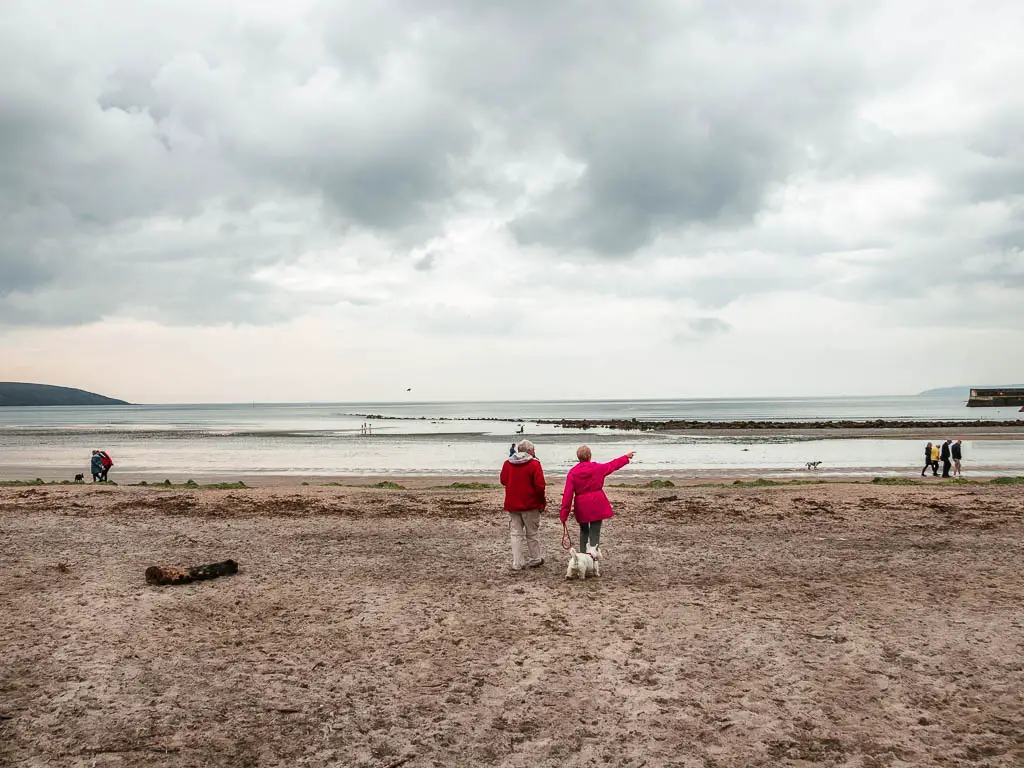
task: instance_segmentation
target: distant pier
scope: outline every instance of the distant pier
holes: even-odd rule
[[[971,389],[967,407],[1024,407],[1024,388],[1003,388],[1001,389]]]

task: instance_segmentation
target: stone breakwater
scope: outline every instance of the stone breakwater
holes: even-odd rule
[[[687,431],[729,430],[742,431],[784,430],[908,430],[933,429],[982,429],[1016,427],[1024,429],[1024,420],[987,421],[983,420],[890,420],[883,419],[863,420],[782,421],[770,420],[744,420],[728,421],[682,420],[646,421],[634,419],[586,419],[580,420],[560,419],[556,420],[539,420],[535,423],[551,425],[569,429],[607,428],[626,431]]]

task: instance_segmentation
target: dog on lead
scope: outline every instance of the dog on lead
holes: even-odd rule
[[[817,470],[822,463],[822,461],[814,461],[812,462],[807,462],[806,465],[807,470]]]
[[[599,562],[601,558],[600,549],[589,545],[588,544],[586,553],[578,552],[573,548],[570,549],[570,556],[566,574],[566,579],[571,579],[575,576],[582,580],[586,579],[588,575],[600,577],[599,566]]]
[[[75,475],[74,480],[75,483],[84,483],[84,475],[83,473],[79,473]]]

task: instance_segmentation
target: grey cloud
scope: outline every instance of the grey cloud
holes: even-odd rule
[[[794,170],[795,141],[780,135],[790,131],[791,125],[777,134],[738,131],[736,127],[743,116],[739,107],[708,116],[707,135],[694,135],[672,119],[683,104],[668,104],[650,114],[637,114],[635,124],[605,126],[595,129],[602,134],[597,140],[576,148],[576,154],[588,167],[576,185],[557,191],[512,226],[520,242],[577,247],[609,255],[628,255],[652,241],[658,233],[694,223],[727,225],[747,222],[759,210],[768,186]]]
[[[607,255],[630,255],[659,234],[696,222],[727,226],[751,220],[771,186],[805,166],[805,147],[811,143],[824,150],[839,140],[864,85],[855,50],[825,42],[841,22],[815,15],[813,3],[786,2],[768,14],[754,1],[727,10],[711,4],[686,7],[657,2],[634,4],[627,15],[618,3],[468,3],[456,1],[428,3],[388,2],[370,18],[339,16],[325,33],[337,60],[349,65],[353,50],[364,51],[354,32],[364,20],[381,40],[372,54],[378,72],[397,49],[419,58],[431,86],[451,96],[451,105],[464,119],[498,134],[510,153],[560,153],[584,167],[581,178],[552,190],[509,224],[519,243],[576,248]],[[786,26],[803,31],[817,22],[824,24],[783,57],[769,38]],[[443,148],[444,144],[433,140],[421,146]],[[464,173],[457,180],[466,185],[471,177]]]
[[[0,328],[26,326],[51,327],[61,327],[79,325],[102,320],[102,314],[82,300],[82,294],[72,288],[63,288],[55,290],[44,289],[28,293],[16,292],[8,294],[0,304]]]
[[[804,147],[811,144],[827,150],[842,134],[863,84],[853,51],[813,43],[780,58],[774,46],[763,43],[779,19],[759,13],[760,6],[743,2],[739,15],[710,4],[690,13],[657,3],[644,5],[628,22],[631,33],[624,33],[620,14],[602,6],[581,25],[577,17],[552,11],[540,23],[521,31],[516,52],[497,44],[490,60],[500,82],[510,81],[527,96],[512,112],[538,141],[549,140],[584,169],[581,177],[538,200],[532,209],[511,224],[519,242],[577,248],[608,255],[629,255],[661,233],[699,222],[727,226],[748,221],[758,211],[771,185],[806,167]],[[779,12],[797,27],[808,17],[807,6],[788,2]],[[507,15],[497,14],[483,33],[498,37],[506,33]],[[551,47],[552,37],[570,41],[558,49]],[[694,28],[708,36],[693,46]]]
[[[705,243],[705,250],[698,250],[695,243],[680,257],[676,243],[655,257],[633,261],[603,260],[595,266],[585,266],[562,284],[561,290],[569,293],[637,300],[654,299],[675,303],[686,300],[703,311],[715,312],[739,300],[780,292],[814,292],[827,287],[833,279],[832,270],[820,257],[830,252],[824,245],[832,243],[826,239],[815,249],[805,242],[802,249],[745,253],[742,236],[728,244],[718,243],[712,249]],[[683,269],[676,268],[680,261],[686,262]],[[543,275],[535,275],[530,280],[541,280]]]
[[[1024,226],[1009,229],[991,238],[990,242],[992,246],[1000,250],[1005,250],[1009,252],[1015,252],[1018,258],[1024,262]]]
[[[1024,118],[1022,118],[1013,150],[1002,150],[999,154],[975,154],[975,162],[954,179],[951,191],[954,195],[971,203],[982,203],[1018,199],[1024,194]],[[1006,137],[1002,137],[1002,141],[1011,141]]]
[[[711,335],[726,332],[731,330],[732,326],[718,318],[712,317],[701,317],[690,320],[689,327],[695,332],[701,335]]]
[[[44,284],[50,279],[51,275],[41,263],[25,257],[24,253],[20,251],[17,243],[0,244],[0,297],[16,292],[29,292]]]
[[[178,265],[168,260],[148,263],[143,261],[134,266],[118,257],[105,262],[101,256],[87,260],[88,268],[75,270],[75,274],[38,282],[31,290],[11,291],[0,304],[0,324],[54,326],[75,325],[98,321],[111,314],[114,307],[139,319],[149,319],[170,325],[189,324],[202,325],[246,322],[256,324],[269,324],[293,317],[298,307],[270,286],[224,269],[212,259],[200,267],[184,260]]]
[[[7,323],[41,324],[86,322],[122,311],[172,322],[272,321],[304,311],[304,304],[254,279],[255,272],[267,263],[286,262],[356,225],[398,236],[405,227],[435,232],[445,213],[434,205],[457,192],[458,157],[473,143],[472,133],[446,101],[411,81],[393,89],[364,87],[365,100],[341,84],[307,96],[286,77],[295,71],[272,72],[268,83],[248,81],[233,66],[231,45],[210,54],[165,50],[165,60],[121,61],[107,80],[93,79],[49,65],[44,51],[21,51],[13,25],[4,46],[13,62],[0,77],[0,223],[7,237],[0,258],[0,321]],[[266,234],[229,245],[222,238],[239,225],[234,221],[219,221],[211,232],[200,220],[211,207],[221,207],[224,216],[256,218],[270,230],[278,226],[263,208],[280,198],[309,200],[303,219],[282,222],[296,232],[290,237]],[[272,36],[248,42],[255,48],[275,42]],[[29,69],[30,77],[12,77],[10,73]],[[269,86],[268,98],[257,98],[259,89]]]
[[[437,252],[431,251],[416,259],[414,263],[414,269],[418,271],[430,271],[435,268],[439,258]]]
[[[241,17],[186,0],[152,20],[131,2],[104,20],[73,3],[48,16],[46,2],[15,4],[0,35],[0,323],[77,323],[123,313],[174,323],[273,322],[333,299],[260,280],[260,270],[294,263],[309,249],[342,251],[353,234],[371,231],[396,253],[365,270],[403,263],[466,212],[506,223],[516,244],[538,248],[537,263],[647,256],[693,259],[760,250],[777,256],[778,270],[733,271],[660,284],[641,280],[582,285],[595,293],[692,298],[711,313],[742,296],[779,290],[817,291],[866,301],[918,295],[955,283],[957,264],[969,253],[1020,247],[1020,224],[937,240],[944,221],[973,203],[1019,201],[1024,180],[1019,99],[1010,98],[978,127],[921,138],[878,128],[860,117],[862,103],[887,91],[889,74],[872,68],[855,31],[876,6],[790,0],[769,5],[753,0],[732,3],[492,2],[395,0],[371,4],[313,3],[307,11],[254,7]],[[774,192],[795,178],[858,179],[928,173],[939,191],[926,212],[883,231],[830,233],[763,224]],[[872,245],[886,257],[840,284],[820,264],[826,254]],[[521,167],[553,181],[539,192],[516,174]],[[579,169],[554,184],[554,161]],[[960,278],[978,285],[1000,279],[985,272]],[[413,263],[422,272],[436,265],[432,251]],[[440,331],[461,321],[439,314]],[[686,333],[721,331],[699,323]],[[1002,285],[1019,287],[1013,274]]]
[[[840,283],[819,285],[816,289],[819,294],[858,304],[874,320],[898,326],[941,328],[984,328],[990,330],[1018,331],[1024,329],[1024,258],[1019,250],[1000,251],[988,248],[982,242],[968,246],[964,242],[937,238],[901,254],[893,254],[876,268],[867,270]]]
[[[672,339],[675,343],[685,344],[726,333],[733,329],[732,325],[716,317],[707,316],[703,317],[695,317],[685,320],[682,328],[673,334]]]

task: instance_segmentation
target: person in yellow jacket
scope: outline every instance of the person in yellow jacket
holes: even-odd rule
[[[940,453],[940,447],[938,443],[935,443],[932,448],[931,456],[932,464],[933,475],[937,476],[938,474],[939,463]]]

